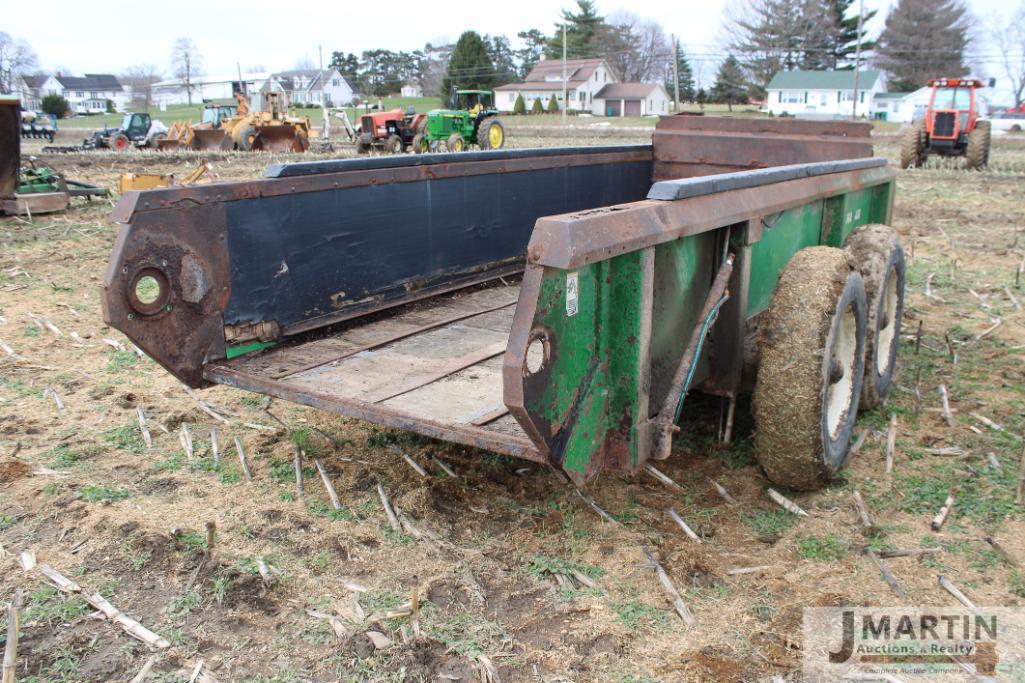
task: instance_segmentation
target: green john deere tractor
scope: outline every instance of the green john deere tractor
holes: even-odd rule
[[[420,153],[438,151],[461,152],[476,144],[481,150],[502,149],[505,141],[504,127],[498,118],[498,111],[494,106],[494,96],[492,91],[478,90],[458,90],[453,93],[451,109],[430,110],[412,142],[413,152]]]

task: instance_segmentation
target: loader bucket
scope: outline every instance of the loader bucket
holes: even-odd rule
[[[308,138],[300,133],[293,125],[268,125],[259,127],[252,147],[253,151],[288,152],[305,152],[309,147]]]
[[[233,139],[222,129],[200,129],[194,128],[191,146],[192,150],[217,150],[230,151],[233,147]]]
[[[157,140],[157,149],[160,151],[176,151],[184,148],[183,142],[179,139],[165,139],[167,138]]]

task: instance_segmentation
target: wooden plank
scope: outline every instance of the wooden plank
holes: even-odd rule
[[[412,376],[395,387],[387,387],[377,392],[372,393],[365,399],[371,402],[379,403],[435,382],[489,358],[493,358],[504,355],[507,343],[503,340],[482,349],[476,350],[460,356],[449,358],[432,372]],[[497,384],[501,388],[500,373]]]
[[[502,400],[501,358],[493,358],[461,370],[451,375],[383,401],[384,405],[441,421],[480,425],[478,420],[485,416],[484,423],[500,417],[506,410]]]

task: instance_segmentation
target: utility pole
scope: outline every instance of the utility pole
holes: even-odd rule
[[[563,92],[563,100],[561,110],[561,121],[562,125],[566,125],[566,106],[568,102],[567,71],[567,43],[566,24],[563,24],[562,31],[562,70]]]
[[[321,102],[322,124],[322,136],[325,140],[330,138],[330,122],[325,100],[327,83],[324,73],[322,45],[318,45],[319,59],[319,72],[318,76],[321,82]]]
[[[857,115],[858,93],[862,37],[864,12],[864,0],[859,0],[859,13],[857,29],[857,38],[855,62],[853,89],[852,119],[857,120]]]
[[[674,82],[674,113],[679,113],[680,97],[679,64],[677,41],[675,35],[671,36],[672,42],[672,51]]]

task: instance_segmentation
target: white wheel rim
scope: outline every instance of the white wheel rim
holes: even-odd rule
[[[876,314],[882,316],[881,321],[886,322],[885,326],[880,325],[875,346],[875,363],[876,373],[881,376],[887,372],[891,363],[893,347],[896,340],[896,318],[898,298],[897,285],[897,272],[893,268],[888,274],[884,291],[880,303],[880,310]]]
[[[830,352],[826,360],[826,374],[827,386],[826,393],[827,425],[830,439],[836,439],[851,406],[855,377],[857,342],[857,321],[853,304],[846,308],[842,314]],[[836,382],[832,381],[832,369],[835,362],[842,371],[842,375]]]

